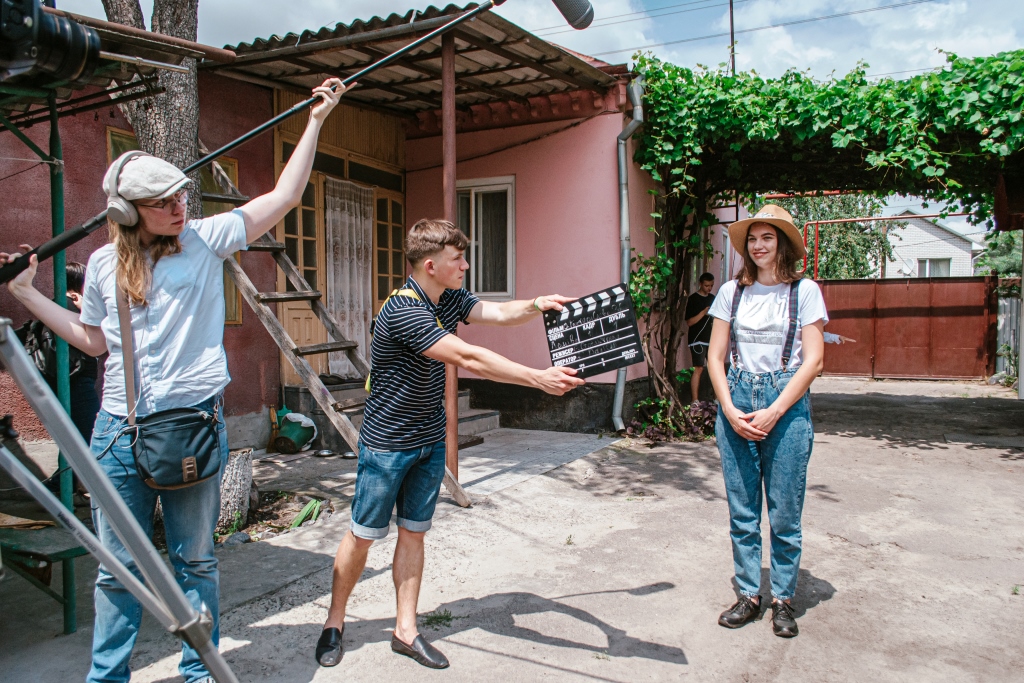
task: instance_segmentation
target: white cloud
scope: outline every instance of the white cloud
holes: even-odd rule
[[[820,78],[834,71],[845,74],[861,60],[870,64],[869,73],[885,73],[938,66],[945,62],[937,48],[973,57],[1021,47],[1024,42],[1024,14],[1019,0],[939,0],[911,6],[737,35],[738,69],[755,69],[765,76],[775,76],[790,68],[807,69]],[[325,26],[428,6],[426,0],[305,0],[296,3],[277,0],[200,0],[199,41],[218,46]],[[679,4],[684,0],[593,0],[597,25],[585,30],[548,35],[550,41],[587,54],[728,32],[728,12],[723,1],[708,0],[704,9],[602,26],[601,18]],[[745,0],[735,4],[735,19],[738,30],[898,3],[902,0]],[[728,37],[651,49],[658,56],[682,65],[716,65],[728,60]],[[527,30],[567,25],[550,0],[509,0],[495,11]],[[61,0],[61,8],[97,17],[104,17],[100,0]],[[628,61],[630,51],[601,57],[613,63]],[[141,2],[148,18],[152,0]]]

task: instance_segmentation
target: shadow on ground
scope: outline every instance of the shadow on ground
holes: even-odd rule
[[[562,600],[596,593],[585,593],[548,598],[528,592],[518,591],[492,594],[481,598],[464,598],[439,605],[433,614],[451,614],[449,625],[441,625],[436,628],[420,628],[429,641],[447,640],[438,645],[451,656],[451,645],[480,650],[476,646],[454,640],[453,636],[477,629],[496,635],[543,645],[592,652],[596,656],[639,658],[683,665],[689,664],[683,649],[642,640],[578,607],[566,604]],[[296,624],[284,626],[253,626],[237,636],[252,642],[227,654],[227,660],[246,659],[246,649],[264,647],[268,641],[296,642],[293,634],[284,635],[284,631],[301,631],[300,641],[308,643],[308,657],[302,651],[298,663],[292,662],[288,667],[289,683],[305,683],[312,680],[320,668],[314,660],[315,643],[321,629],[321,624]],[[560,614],[599,629],[608,641],[605,646],[579,642],[568,637],[548,634],[517,624],[517,617],[540,614]],[[355,652],[368,645],[390,641],[394,618],[358,620],[349,616],[343,638],[345,654]],[[624,593],[636,596],[647,595],[676,588],[671,582],[662,582],[630,589],[597,591],[601,593]],[[179,682],[178,676],[161,679],[158,683]],[[145,666],[139,658],[132,662],[137,667]],[[567,672],[580,673],[567,668],[553,667]],[[533,662],[552,668],[550,662]]]
[[[914,447],[924,450],[945,450],[949,448],[943,434],[957,433],[980,436],[1024,436],[1024,402],[1001,398],[971,398],[886,395],[879,393],[857,394],[824,393],[811,395],[816,434],[869,438],[888,448]],[[1005,448],[1002,457],[1012,459],[1024,459],[1024,452],[1016,448]],[[965,443],[957,445],[970,449],[991,449],[990,445]]]
[[[817,607],[820,603],[830,600],[837,592],[834,586],[826,580],[816,577],[808,569],[800,568],[798,574],[797,588],[792,600],[795,616],[799,618],[804,616],[808,611]],[[759,593],[762,597],[762,614],[770,612],[770,602],[771,590],[770,569],[762,566]],[[741,593],[733,576],[732,586],[738,600]]]
[[[719,456],[714,440],[701,443],[679,442],[654,444],[649,447],[633,440],[625,439],[566,466],[549,472],[543,475],[574,485],[595,496],[610,497],[646,497],[677,492],[693,493],[708,501],[724,499]]]

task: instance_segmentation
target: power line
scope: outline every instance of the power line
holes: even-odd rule
[[[669,16],[683,13],[687,13],[729,6],[728,2],[720,3],[716,4],[664,13],[655,15],[651,14],[631,19],[627,19],[620,21],[608,21],[601,23],[592,25],[590,29],[598,28],[615,25]],[[553,31],[541,34],[540,35],[546,38],[550,36],[566,33],[573,33],[577,30],[571,28],[563,29],[559,26],[560,30]],[[750,0],[735,0],[735,4],[752,1]]]
[[[818,21],[851,16],[914,5],[934,2],[937,0],[910,0],[905,2],[877,7],[792,21],[752,28],[736,30],[736,34],[750,33],[758,31],[804,24]],[[589,54],[593,57],[628,52],[650,48],[694,42],[730,36],[727,32],[672,41],[668,41],[594,53]]]
[[[874,78],[909,73],[919,73],[941,69],[942,67],[937,66],[935,67],[930,67],[917,69],[913,69],[875,74],[866,74],[866,77],[870,78]]]
[[[599,18],[598,21],[647,14],[653,12],[704,3],[714,1],[712,0],[692,0],[688,2],[679,3],[656,8],[652,8],[644,10]],[[564,28],[564,23],[556,25],[542,28],[530,29],[530,32],[536,34],[538,32]]]
[[[30,170],[46,162],[38,161],[30,166],[23,169],[15,172],[3,177],[0,177],[0,182],[8,179]]]

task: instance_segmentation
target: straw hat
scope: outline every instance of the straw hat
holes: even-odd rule
[[[738,253],[744,254],[746,241],[750,226],[755,223],[767,223],[781,230],[788,238],[797,257],[802,259],[808,254],[803,244],[803,237],[793,222],[792,216],[785,209],[773,204],[765,204],[754,216],[732,223],[729,227],[729,237],[732,244]]]

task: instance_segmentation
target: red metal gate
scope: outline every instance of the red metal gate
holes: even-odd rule
[[[996,277],[952,277],[942,278],[819,281],[830,317],[827,331],[856,339],[856,344],[826,345],[823,374],[889,378],[974,379],[989,376],[995,372],[997,310]]]

